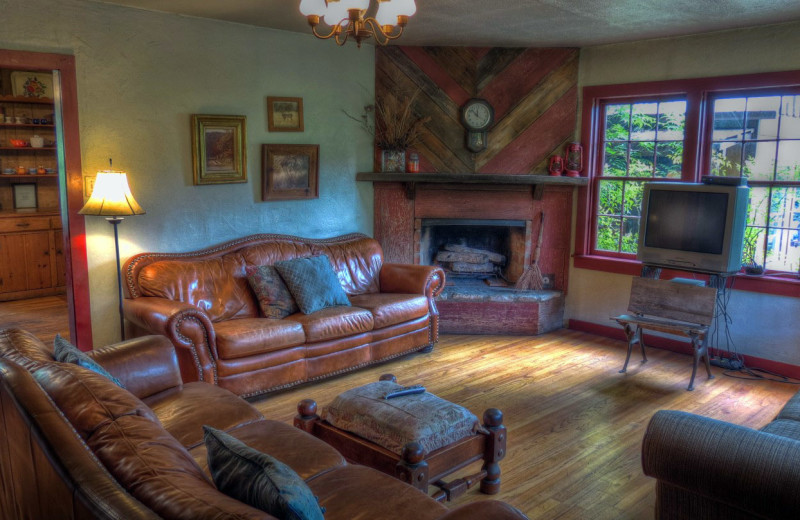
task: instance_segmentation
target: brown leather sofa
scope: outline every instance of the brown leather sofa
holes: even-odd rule
[[[421,350],[431,349],[438,339],[438,313],[434,300],[444,287],[444,272],[437,267],[383,263],[382,250],[378,242],[364,235],[354,234],[323,240],[265,234],[245,237],[200,251],[185,253],[141,253],[129,259],[123,266],[127,296],[124,302],[125,318],[133,324],[133,335],[160,334],[167,336],[176,348],[184,381],[204,381],[219,385],[245,398],[333,375]],[[245,276],[245,267],[273,264],[278,261],[321,254],[327,254],[352,305],[332,307],[306,315],[298,312],[280,320],[259,317],[259,306]]]
[[[661,520],[704,519],[734,520],[755,519],[797,519],[800,512],[800,391],[787,403],[772,422],[757,430],[681,411],[659,410],[649,422],[642,444],[642,462],[644,473],[657,479],[655,518]]]
[[[273,517],[219,492],[208,475],[202,426],[206,424],[224,430],[262,452],[268,453],[293,468],[306,482],[326,510],[325,520],[380,519],[412,520],[523,519],[522,513],[502,502],[486,500],[450,510],[409,485],[370,468],[347,464],[338,452],[320,440],[285,423],[265,419],[253,406],[226,390],[203,382],[182,383],[173,345],[163,336],[142,337],[93,351],[92,357],[126,386],[124,390],[102,376],[79,366],[53,361],[52,350],[28,333],[18,329],[0,329],[0,518],[37,520],[108,519],[268,519]]]

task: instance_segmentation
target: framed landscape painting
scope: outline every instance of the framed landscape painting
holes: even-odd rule
[[[319,197],[319,180],[318,176],[319,160],[319,145],[264,144],[262,151],[262,200],[266,201],[277,200],[291,200],[314,199]]]
[[[199,185],[229,183],[242,183],[247,182],[246,162],[246,116],[206,115],[197,115],[192,115],[192,154],[194,177],[194,184]]]
[[[302,132],[304,129],[303,116],[303,102],[302,98],[296,97],[267,97],[268,129],[271,132]]]

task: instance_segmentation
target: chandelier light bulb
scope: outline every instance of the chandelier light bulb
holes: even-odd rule
[[[299,8],[300,12],[305,16],[314,15],[322,17],[325,14],[327,6],[326,5],[326,0],[301,0]]]
[[[321,39],[332,39],[339,45],[343,45],[351,36],[360,48],[362,40],[374,37],[377,44],[384,45],[401,36],[410,16],[416,12],[415,0],[373,0],[378,5],[370,10],[372,0],[301,0],[299,10],[308,20],[314,35]],[[319,28],[320,18],[329,28],[328,32]],[[375,13],[375,17],[367,16],[367,10]]]

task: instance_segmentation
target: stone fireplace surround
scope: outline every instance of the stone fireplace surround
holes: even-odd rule
[[[420,250],[423,223],[432,220],[516,221],[524,223],[524,233],[513,233],[517,239],[510,240],[511,256],[522,260],[506,269],[506,275],[513,284],[531,262],[537,241],[541,212],[546,216],[539,265],[542,272],[553,276],[553,291],[515,291],[511,289],[492,289],[487,286],[475,292],[446,290],[436,302],[440,312],[440,330],[444,333],[487,334],[540,334],[563,326],[564,294],[567,288],[573,187],[586,184],[586,179],[535,175],[469,174],[406,174],[358,173],[357,180],[374,182],[374,236],[382,244],[385,262],[418,263],[428,255]]]

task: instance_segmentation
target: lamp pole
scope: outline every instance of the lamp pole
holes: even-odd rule
[[[107,217],[106,220],[113,225],[114,231],[115,250],[116,256],[116,267],[118,287],[118,308],[121,340],[125,340],[124,314],[123,311],[123,296],[120,258],[118,234],[118,224],[125,219],[122,217],[115,216],[113,217]]]

